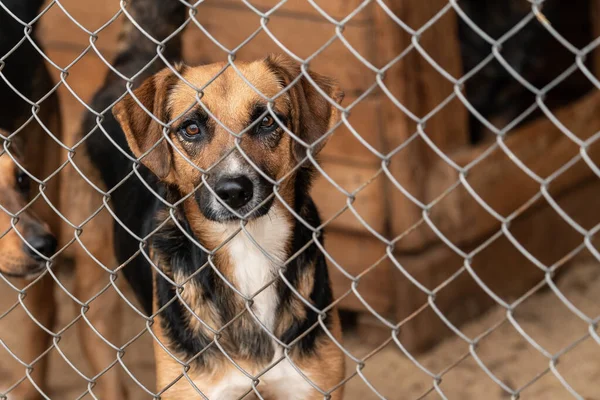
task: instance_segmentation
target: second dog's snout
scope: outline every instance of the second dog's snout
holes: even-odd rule
[[[43,235],[36,235],[32,237],[27,238],[28,243],[40,253],[44,256],[48,257],[52,256],[55,252],[57,247],[57,243],[56,239],[53,235],[49,234],[45,234]],[[31,257],[37,261],[43,261],[44,259],[38,254],[26,245],[25,246],[27,251]]]
[[[215,186],[215,192],[219,198],[229,206],[234,209],[240,208],[248,203],[251,199],[253,195],[253,185],[251,180],[243,175],[238,177],[220,179]]]

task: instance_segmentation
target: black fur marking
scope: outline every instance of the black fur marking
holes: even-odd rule
[[[314,264],[315,268],[314,277],[314,285],[309,300],[315,308],[322,310],[333,302],[333,297],[330,285],[326,261],[316,244],[312,244],[301,253],[293,262],[289,264],[284,274],[287,280],[292,286],[297,287],[297,282],[304,269]],[[312,200],[307,194],[310,188],[311,178],[309,169],[299,169],[296,179],[296,188],[295,211],[310,225],[314,227],[319,226],[321,222],[317,209]],[[307,331],[317,322],[318,314],[304,304],[306,315],[304,320],[295,319],[291,326],[284,332],[280,339],[285,343],[290,343]],[[312,240],[312,232],[300,222],[296,222],[294,229],[292,247],[289,255],[295,254],[308,243]],[[315,351],[315,340],[325,333],[318,325],[299,341],[296,346],[302,354],[308,355]],[[281,306],[291,301],[297,295],[281,280],[278,284],[279,297]],[[331,327],[332,318],[328,317],[324,321],[327,328]],[[324,245],[324,239],[322,234],[319,241]]]
[[[208,255],[187,239],[177,225],[170,222],[153,238],[152,245],[162,262],[166,264],[171,271],[179,270],[186,276],[190,276],[196,269],[205,265],[208,260]],[[166,332],[175,351],[185,354],[191,357],[201,352],[210,345],[211,339],[199,332],[195,332],[188,327],[185,314],[190,312],[176,299],[160,313],[162,328]],[[155,290],[157,298],[158,307],[162,308],[176,296],[176,288],[157,273]],[[212,301],[211,296],[215,291],[215,274],[209,267],[204,269],[194,276],[194,280],[201,285],[206,296],[205,301]],[[191,230],[186,220],[179,221],[187,232],[191,234]],[[211,353],[215,349],[206,349],[207,353]],[[204,357],[198,357],[199,362],[203,361]]]
[[[137,235],[142,236],[151,230],[160,203],[136,176],[132,176],[110,195],[112,206],[118,218]],[[132,163],[106,138],[104,133],[96,126],[96,115],[87,113],[82,126],[82,133],[86,134],[95,129],[85,142],[86,149],[92,163],[98,170],[107,188],[111,189],[123,179],[132,169]],[[146,69],[146,65],[156,56],[156,45],[141,34],[138,29],[134,28],[128,31],[128,36],[123,38],[125,47],[118,55],[114,63],[115,68],[128,77],[137,73],[136,87],[165,66],[159,59]],[[185,21],[186,7],[178,1],[132,1],[130,11],[133,16],[152,37],[163,38],[169,35]],[[152,269],[146,260],[142,255],[138,255],[127,264],[123,271],[126,278],[133,289],[145,312],[150,315],[152,308]],[[108,73],[102,87],[94,96],[91,107],[96,110],[104,110],[116,101],[125,91],[124,81],[114,74]],[[118,262],[123,263],[139,250],[139,242],[117,223],[114,223],[115,252]],[[131,155],[124,133],[112,113],[107,112],[101,125],[120,149]],[[170,39],[164,50],[165,57],[169,60],[178,60],[181,56],[181,35]],[[153,189],[162,195],[166,195],[166,189],[146,167],[140,165],[139,170],[142,177]]]
[[[215,320],[224,325],[233,320],[233,324],[222,332],[223,337],[220,341],[230,355],[267,362],[273,358],[273,348],[270,338],[256,323],[248,313],[238,317],[240,303],[235,301],[237,294],[227,286],[208,264],[208,255],[189,240],[175,223],[169,223],[156,234],[152,244],[158,258],[165,264],[170,276],[178,274],[188,277],[197,272],[190,281],[201,290],[202,298],[197,300],[201,307],[210,307],[217,312]],[[196,318],[185,314],[190,312],[177,300],[167,306],[160,314],[162,327],[174,349],[185,359],[189,359],[197,355],[211,344],[212,339],[203,334],[190,329],[187,323],[188,317]],[[157,275],[156,286],[157,305],[161,309],[176,296],[176,289],[163,278]],[[205,353],[196,358],[197,363],[204,366],[207,357],[219,356],[220,352],[216,347],[207,349]],[[180,216],[178,221],[188,235],[195,237],[185,217]],[[196,271],[203,266],[201,272]],[[242,319],[248,320],[242,324]]]

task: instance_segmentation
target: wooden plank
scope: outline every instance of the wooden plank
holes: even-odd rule
[[[520,297],[542,280],[544,274],[521,254],[506,238],[502,237],[473,258],[472,267],[479,278],[504,300],[510,302]],[[555,263],[583,242],[583,237],[573,229],[548,205],[541,205],[511,224],[510,231],[528,251],[546,265]],[[440,310],[454,325],[458,327],[484,312],[495,303],[489,296],[466,271],[436,294],[435,303]],[[441,244],[418,255],[401,255],[396,257],[412,276],[431,290],[447,279],[463,265],[464,260],[445,245]],[[411,351],[425,350],[453,333],[431,309],[428,308],[404,325],[400,331],[400,340]],[[600,180],[591,179],[557,199],[561,206],[576,220],[585,221],[591,226],[600,223],[600,208],[589,206],[596,203],[600,190]],[[397,284],[394,291],[396,295],[396,321],[403,320],[427,303],[426,296],[397,270],[393,270],[394,280]],[[570,267],[563,266],[560,271]]]
[[[414,49],[387,71],[384,82],[393,96],[417,117],[422,118],[434,109],[453,93],[453,85],[431,66],[429,62]],[[456,78],[463,74],[457,32],[456,16],[450,11],[421,35],[419,42],[428,54],[449,74]],[[425,198],[424,185],[431,164],[437,162],[437,158],[422,140],[418,138],[411,146],[410,150],[400,152],[391,160],[390,171],[399,183],[412,195],[422,202]],[[427,122],[424,130],[433,143],[446,153],[468,145],[468,114],[460,102],[454,100],[437,112],[436,116]],[[375,13],[375,23],[378,34],[378,51],[381,55],[379,65],[386,65],[411,45],[412,36],[408,34],[379,7]],[[385,100],[382,106],[382,125],[386,128],[384,133],[389,152],[405,143],[416,130],[416,124],[391,101]],[[418,29],[448,3],[444,0],[397,0],[389,3],[390,10],[399,18],[414,29]],[[404,232],[420,219],[422,210],[396,188],[391,186],[391,229],[394,236]],[[402,245],[410,247],[421,240],[420,231],[402,240]]]
[[[363,299],[376,311],[384,315],[389,315],[394,298],[393,293],[394,286],[391,277],[391,262],[386,259],[372,269],[368,269],[373,265],[386,253],[385,245],[375,238],[332,231],[325,231],[325,248],[332,258],[348,273],[355,277],[363,273],[357,286],[357,290]],[[334,295],[337,299],[350,290],[352,283],[337,267],[329,262],[329,269]],[[351,293],[340,302],[341,309],[363,312],[368,312],[365,306],[354,293]]]
[[[75,18],[86,30],[95,31],[117,14],[120,8],[118,1],[110,2],[67,0],[60,2],[72,18],[55,4],[41,19],[40,40],[46,46],[69,45],[80,50],[89,45],[89,35],[71,20]],[[247,33],[244,28],[250,26],[255,29],[259,26],[259,16],[240,1],[232,0],[211,0],[198,5],[198,21],[210,31],[211,25],[219,26],[222,31],[237,31],[232,33],[239,36],[235,43],[228,43],[233,47],[240,44],[248,35],[240,35],[241,30]],[[334,33],[334,26],[319,14],[316,9],[304,0],[290,0],[273,17],[268,26],[285,25],[291,20],[297,20],[301,26],[311,25],[311,29],[320,24],[320,31],[330,31],[330,38]],[[118,35],[121,30],[123,15],[108,27],[100,32],[97,46],[108,54],[114,53]],[[335,18],[343,18],[359,6],[362,0],[338,1],[317,2],[326,13]],[[349,32],[352,39],[354,29],[353,23],[364,22],[368,17],[370,6],[352,19],[345,32],[345,37]],[[252,4],[264,10],[271,8],[280,1],[258,0]],[[230,23],[236,23],[236,30],[229,29]],[[309,32],[304,27],[296,32]],[[197,40],[197,35],[193,35],[192,41]]]
[[[66,67],[79,55],[81,50],[88,44],[89,38],[57,7],[53,7],[49,13],[42,19],[42,36],[47,44],[49,57],[61,67]],[[345,126],[341,126],[332,137],[330,143],[325,149],[323,153],[324,158],[362,163],[372,165],[379,162],[378,158],[355,138]],[[355,106],[349,117],[350,122],[365,140],[382,152],[382,144],[377,127],[377,97],[371,96]],[[70,0],[62,5],[80,22],[88,29],[96,29],[99,20],[106,20],[116,13],[114,5],[95,2],[93,6],[88,8],[83,4]],[[107,49],[107,55],[114,51],[119,31],[111,28],[101,32],[98,46]],[[201,51],[189,45],[186,49],[186,57],[193,63],[200,61]],[[189,44],[203,39],[198,39],[198,29],[192,26],[188,31],[189,38],[185,42]],[[88,66],[90,58],[97,58],[92,54],[88,54],[72,68],[72,72],[78,70],[78,65],[82,63]],[[248,23],[252,23],[248,32],[255,28],[256,19],[250,15],[243,19]],[[345,104],[351,104],[356,98],[351,94],[345,99]],[[59,71],[52,67],[56,79],[59,79]],[[90,79],[96,77],[97,67],[94,72],[89,74]],[[114,23],[120,30],[121,18]],[[207,9],[207,18],[215,9]],[[243,41],[242,34],[234,40]],[[68,99],[72,98],[71,94],[65,93]],[[203,60],[207,62],[218,60],[215,56],[215,60]],[[61,26],[61,29],[55,29],[54,26]],[[249,12],[240,12],[246,16]],[[260,56],[257,52],[256,57]]]
[[[367,147],[359,141],[349,128],[345,125],[340,125],[333,133],[320,155],[323,160],[330,161],[338,161],[373,167],[381,164],[381,159]],[[356,132],[358,134],[377,151],[384,153],[383,146],[383,140],[381,136],[381,130],[378,125],[378,120],[379,116],[378,109],[380,101],[377,97],[368,97],[353,107],[348,118],[348,122]],[[353,103],[357,98],[349,96],[341,103],[346,106]]]
[[[382,175],[377,175],[378,167],[367,167],[323,161],[321,165],[326,174],[342,188],[350,193],[367,184],[364,188],[357,192],[353,206],[357,212],[371,228],[383,235],[385,228],[385,214],[384,203],[381,195],[383,191],[386,178]],[[335,219],[329,224],[327,228],[363,233],[369,232],[364,225],[353,213],[350,209],[346,209],[342,214],[336,216],[340,211],[346,207],[348,197],[334,186],[324,177],[324,176],[318,175],[312,193],[323,220],[326,221],[335,216]]]
[[[340,20],[344,18],[360,6],[363,0],[318,0],[314,1],[321,10],[333,18]],[[326,20],[322,15],[312,4],[305,0],[288,0],[283,6],[278,9],[277,13],[283,13],[300,18],[304,17],[313,18],[323,18],[324,22]],[[239,0],[213,0],[205,2],[209,5],[217,7],[239,7],[248,8]],[[278,0],[251,0],[250,3],[255,7],[265,12],[271,9],[282,1]],[[369,17],[367,12],[364,10],[351,19],[350,23],[365,22]],[[367,10],[371,9],[374,5],[372,2],[367,8]]]
[[[197,18],[200,24],[227,48],[234,49],[260,27],[260,17],[245,6],[239,8],[215,7],[204,3],[199,5]],[[330,23],[316,20],[299,20],[286,14],[272,18],[268,26],[273,33],[288,49],[301,57],[308,57],[324,45],[335,33],[335,26]],[[318,72],[337,78],[349,95],[366,89],[375,79],[375,75],[360,61],[352,54],[340,40],[336,40],[318,57],[312,62],[311,67]],[[39,34],[42,44],[47,48],[67,48],[81,53],[89,44],[89,35],[72,21],[56,4],[41,19],[41,28]],[[227,54],[216,45],[196,26],[192,22],[184,35],[184,59],[191,65],[227,60]],[[87,3],[81,3],[71,0],[64,3],[66,9],[85,29],[96,30],[119,10],[118,2],[109,4],[95,2],[88,7]],[[270,52],[280,53],[284,51],[263,31],[237,53],[238,58],[248,60],[262,58]],[[96,45],[109,59],[115,52],[118,37],[124,16],[121,16],[108,27],[100,32]],[[344,32],[344,36],[356,50],[368,58],[369,48],[367,41],[369,28],[365,26],[348,26]],[[300,36],[293,32],[304,32]],[[233,23],[237,29],[230,29]],[[345,4],[339,9],[346,9]]]
[[[501,215],[508,216],[522,205],[540,190],[540,185],[523,172],[502,150],[498,149],[490,154],[468,174],[467,181],[483,200]],[[567,163],[580,152],[580,147],[557,128],[554,123],[544,117],[527,124],[511,133],[505,140],[506,146],[529,168],[544,179]],[[475,200],[463,187],[459,187],[432,209],[431,220],[453,243],[460,244],[471,242],[500,226],[498,221]],[[600,130],[600,116],[597,111],[600,107],[600,92],[595,92],[555,112],[556,118],[578,137],[585,139]],[[593,171],[583,161],[579,161],[548,186],[553,195],[560,194],[594,175]],[[459,180],[459,174],[444,162],[440,161],[432,167],[426,189],[430,200],[436,197],[441,189],[449,187]],[[398,242],[399,248],[408,251],[413,251],[438,241],[437,235],[425,226],[420,233],[419,241],[408,243]],[[491,145],[487,144],[454,154],[453,159],[460,165],[466,165],[480,156]],[[589,155],[597,164],[600,160],[600,145],[593,145],[588,148]]]
[[[56,4],[40,19],[39,41],[47,48],[58,47],[63,48],[68,47],[81,53],[89,44],[90,36],[71,19],[73,18],[86,29],[90,31],[95,31],[110,20],[120,9],[118,1],[105,2],[99,1],[90,1],[66,0],[60,2],[70,15],[70,17]],[[99,33],[96,46],[109,56],[116,51],[117,39],[121,29],[124,16],[121,16],[110,25]]]
[[[340,40],[336,40],[311,63],[311,68],[317,72],[337,79],[347,95],[363,91],[375,81],[375,74],[353,55]],[[335,25],[312,21],[300,20],[281,15],[270,20],[268,26],[273,35],[289,50],[300,57],[306,58],[321,48],[335,33]],[[229,50],[236,48],[255,32],[260,26],[260,17],[253,13],[241,10],[210,7],[204,12],[199,12],[197,18],[200,24],[218,41]],[[192,24],[184,37],[183,46],[186,61],[191,64],[197,64],[226,61],[228,54],[215,44],[196,26]],[[258,35],[240,49],[236,55],[239,60],[252,60],[264,58],[267,54],[285,52],[262,30]],[[368,27],[357,26],[346,29],[344,35],[357,51],[363,54],[369,54]],[[233,24],[237,29],[230,29]]]
[[[355,333],[356,337],[360,338],[362,344],[367,348],[376,348],[390,338],[392,330],[385,325],[376,317],[370,313],[366,312],[359,312],[356,318],[356,331]]]
[[[76,20],[87,29],[92,30],[97,30],[114,16],[120,9],[120,0],[99,1],[89,0],[61,0],[60,3],[70,16]],[[65,15],[61,8],[56,4],[50,9],[55,11],[59,14]],[[48,14],[41,19],[43,20]],[[46,1],[50,4],[50,0]]]

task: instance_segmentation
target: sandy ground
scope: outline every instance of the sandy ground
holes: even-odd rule
[[[440,399],[444,398],[437,390],[450,399],[508,399],[512,396],[483,371],[481,364],[510,390],[519,390],[521,399],[546,399],[551,400],[579,398],[567,390],[561,379],[585,400],[600,399],[600,344],[588,335],[589,326],[564,305],[552,291],[545,290],[519,305],[514,314],[515,323],[534,341],[552,355],[559,355],[554,374],[550,368],[550,361],[530,344],[506,318],[506,311],[499,306],[461,329],[469,338],[474,338],[501,323],[493,332],[483,338],[471,354],[468,344],[458,337],[446,340],[431,351],[416,357],[416,361],[434,373],[443,375],[436,390],[434,386],[434,379],[416,367],[414,363],[400,354],[397,346],[392,343],[367,361],[364,370],[365,379],[384,397],[390,399]],[[600,316],[600,265],[590,262],[577,265],[559,280],[558,288],[573,305],[592,318]],[[360,378],[352,380],[348,386],[348,399],[378,398]],[[361,338],[353,337],[347,340],[348,347],[360,352],[368,351],[361,343]],[[581,338],[577,345],[572,347]]]
[[[600,344],[587,335],[589,327],[562,303],[552,291],[546,290],[533,296],[518,307],[514,315],[515,323],[550,354],[560,354],[555,369],[549,369],[550,361],[531,345],[506,318],[506,312],[499,308],[493,309],[482,317],[463,327],[462,332],[472,338],[500,324],[493,332],[483,338],[471,353],[467,343],[458,337],[448,339],[429,352],[417,355],[415,359],[423,368],[441,376],[436,389],[433,378],[420,369],[391,342],[368,360],[360,374],[356,374],[356,363],[348,359],[347,368],[348,376],[354,375],[347,384],[345,399],[378,399],[370,387],[375,388],[381,396],[390,399],[441,399],[443,394],[450,399],[509,399],[511,395],[483,371],[481,364],[510,390],[519,390],[521,399],[565,399],[576,398],[566,389],[567,384],[585,399],[600,399]],[[85,391],[86,383],[69,364],[88,373],[87,367],[82,359],[74,326],[66,330],[59,344],[61,352],[54,350],[50,355],[51,377],[51,399],[77,399]],[[584,262],[573,267],[559,280],[558,289],[584,313],[594,317],[600,315],[600,268],[598,263]],[[146,332],[128,348],[122,362],[141,384],[153,389],[152,339]],[[356,357],[363,357],[377,347],[372,338],[358,336],[350,331],[345,338],[346,348]],[[125,314],[124,343],[143,330],[143,321],[131,311]],[[64,293],[59,297],[62,304],[72,303],[73,307],[63,307],[59,324],[64,327],[77,316],[74,305]],[[123,370],[133,400],[152,398]],[[583,337],[575,347],[571,345]]]

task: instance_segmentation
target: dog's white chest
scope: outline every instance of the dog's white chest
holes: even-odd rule
[[[228,244],[226,248],[232,264],[236,289],[245,296],[257,295],[253,298],[252,310],[259,321],[272,333],[278,301],[275,282],[266,287],[264,287],[276,277],[281,264],[286,259],[286,248],[291,232],[290,222],[275,207],[268,214],[246,224],[246,231],[239,232]]]
[[[284,359],[266,373],[260,377],[260,383],[255,387],[262,397],[275,399],[298,400],[305,400],[315,391],[305,378],[297,372],[287,359]],[[210,400],[234,400],[242,398],[248,391],[252,390],[252,383],[250,379],[235,368],[232,368],[231,372],[223,377],[223,378],[218,384],[203,392]],[[196,382],[201,389],[202,381]],[[247,371],[257,374],[262,371]]]

